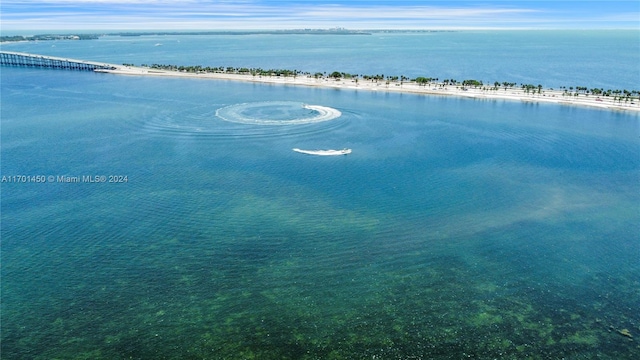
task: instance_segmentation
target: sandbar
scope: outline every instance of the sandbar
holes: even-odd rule
[[[536,90],[528,92],[520,88],[502,88],[495,90],[477,87],[468,87],[431,83],[426,86],[408,81],[374,81],[362,79],[337,79],[326,77],[316,77],[308,75],[298,75],[294,77],[253,75],[246,74],[213,73],[209,72],[194,73],[130,66],[117,66],[115,70],[95,70],[98,72],[125,75],[176,77],[189,78],[240,81],[259,83],[344,89],[389,92],[397,92],[430,95],[463,97],[484,100],[507,100],[527,102],[552,103],[561,105],[584,106],[613,110],[630,111],[640,112],[640,102],[636,99],[629,101],[620,101],[608,96],[602,96],[579,94],[578,96],[558,90],[544,89],[540,92]]]

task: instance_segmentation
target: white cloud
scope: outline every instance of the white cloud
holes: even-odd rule
[[[328,16],[338,18],[376,18],[380,19],[395,18],[419,18],[423,17],[440,18],[460,18],[486,16],[506,15],[539,12],[536,10],[522,9],[482,8],[445,8],[420,6],[400,7],[358,7],[333,6],[329,7],[316,7],[309,9],[301,9],[300,13],[305,16],[316,17],[320,16],[324,17]]]
[[[499,3],[492,6],[427,6],[421,5],[379,6],[374,2],[355,2],[338,5],[314,5],[307,3],[283,6],[276,1],[259,4],[255,1],[142,0],[49,0],[29,1],[3,0],[3,10],[0,14],[3,29],[130,29],[258,29],[328,27],[340,26],[354,29],[379,28],[427,28],[431,29],[472,28],[537,28],[563,28],[570,24],[603,24],[607,22],[630,22],[634,14],[607,14],[586,16],[580,19],[573,18],[568,14],[553,13],[539,9],[516,7],[517,2]]]
[[[112,4],[164,4],[187,3],[197,3],[197,0],[39,0],[35,1],[15,0],[4,0],[2,4],[18,4],[33,5],[34,3],[41,4]]]

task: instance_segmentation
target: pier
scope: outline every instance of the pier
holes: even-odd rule
[[[0,51],[0,65],[5,66],[32,67],[58,69],[84,71],[107,70],[115,70],[119,66],[112,64],[95,62],[47,56],[25,53],[4,51]]]

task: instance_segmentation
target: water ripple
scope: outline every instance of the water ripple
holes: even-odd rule
[[[163,111],[150,117],[142,123],[130,124],[148,134],[177,138],[229,140],[241,138],[261,138],[288,137],[304,135],[310,135],[332,131],[345,125],[347,121],[341,111],[329,107],[285,101],[272,101],[268,102],[244,103],[213,109],[211,105],[202,106],[178,110]]]
[[[333,108],[317,105],[310,105],[302,103],[285,101],[270,101],[266,102],[257,102],[237,104],[221,108],[216,111],[216,116],[226,121],[245,124],[266,125],[278,126],[289,125],[297,125],[315,123],[327,121],[335,119],[342,115],[340,111]]]

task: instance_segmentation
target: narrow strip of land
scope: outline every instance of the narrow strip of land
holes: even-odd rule
[[[455,86],[442,83],[419,84],[411,81],[378,81],[358,79],[336,79],[328,77],[318,77],[307,75],[300,75],[293,77],[253,75],[249,74],[212,73],[194,73],[130,66],[119,66],[113,70],[95,70],[100,72],[127,75],[175,77],[240,81],[262,83],[346,89],[388,92],[398,92],[433,95],[456,96],[479,99],[510,100],[534,103],[538,102],[553,103],[564,105],[586,106],[614,110],[640,111],[640,102],[634,99],[625,101],[621,98],[581,94],[577,95],[558,90],[545,89],[529,91],[517,87],[493,89],[469,86]]]

